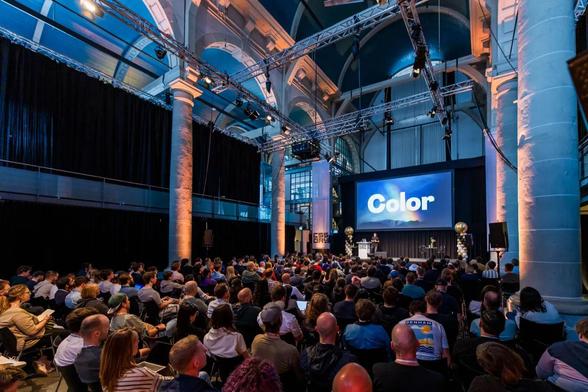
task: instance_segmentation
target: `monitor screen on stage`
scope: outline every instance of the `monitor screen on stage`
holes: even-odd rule
[[[356,182],[356,230],[375,231],[382,230],[445,229],[451,228],[453,224],[453,195],[452,172],[448,171],[422,175]]]

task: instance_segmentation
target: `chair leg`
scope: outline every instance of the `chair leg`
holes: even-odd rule
[[[60,374],[58,383],[56,387],[55,392],[58,392],[59,390],[59,388],[63,379],[63,375],[62,377],[61,373],[58,374]]]

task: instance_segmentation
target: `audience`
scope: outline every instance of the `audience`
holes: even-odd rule
[[[234,316],[235,324],[238,330],[241,331],[245,340],[247,347],[250,347],[255,336],[263,332],[260,327],[257,321],[257,318],[262,309],[252,304],[252,291],[248,288],[242,288],[238,294],[238,303],[234,309]]]
[[[98,313],[95,309],[86,307],[73,310],[65,319],[67,328],[71,332],[66,338],[62,340],[57,349],[55,354],[54,361],[58,368],[61,368],[73,365],[78,355],[84,346],[84,340],[80,333],[81,326],[84,319]]]
[[[101,300],[97,298],[100,293],[100,290],[98,284],[93,283],[85,284],[81,291],[81,299],[77,303],[76,308],[86,307],[90,307],[96,309],[100,313],[107,315],[108,311],[108,307]]]
[[[131,304],[126,294],[118,293],[109,298],[108,304],[110,308],[107,314],[111,316],[110,329],[114,331],[124,328],[129,328],[133,329],[138,333],[140,337],[154,337],[161,331],[165,330],[165,325],[161,324],[154,326],[144,322],[137,316],[129,313]]]
[[[257,392],[263,391],[282,392],[282,385],[280,379],[275,367],[267,361],[254,357],[250,357],[239,366],[235,370],[228,379],[223,388],[223,392]]]
[[[33,291],[32,289],[34,298],[43,298],[47,300],[53,300],[58,289],[55,283],[60,275],[54,271],[47,271],[45,274],[45,278],[34,286]]]
[[[101,344],[107,339],[109,330],[109,321],[107,317],[101,314],[95,314],[87,317],[83,320],[80,329],[80,335],[83,339],[83,347],[75,359],[74,364],[77,373],[82,383],[92,386],[92,392],[101,390],[99,374],[100,372],[100,360],[102,351]]]
[[[181,392],[185,391],[202,392],[215,392],[216,390],[205,379],[208,375],[200,371],[205,367],[207,360],[206,349],[196,336],[190,335],[179,340],[174,344],[169,353],[169,360],[171,367],[179,374],[173,381],[162,384],[161,390],[166,391],[176,391]]]
[[[66,307],[70,309],[75,309],[78,303],[82,299],[81,292],[82,290],[88,282],[88,279],[84,276],[78,276],[74,279],[72,288],[66,296],[64,302]]]
[[[373,370],[374,392],[397,392],[407,391],[422,392],[441,392],[445,390],[445,381],[442,375],[422,367],[417,360],[417,351],[419,343],[411,327],[405,324],[400,323],[394,327],[392,332],[391,347],[396,357],[394,362],[390,363],[378,363],[374,365]]]
[[[222,358],[234,358],[240,356],[246,359],[250,356],[244,339],[241,333],[237,332],[234,325],[232,308],[229,304],[222,304],[213,310],[211,321],[211,328],[208,333],[204,336],[203,344],[207,349],[210,355]]]
[[[402,294],[412,299],[421,299],[425,296],[425,292],[423,288],[415,284],[417,277],[414,272],[408,272],[405,279],[406,283],[402,290]]]
[[[377,322],[383,326],[387,334],[390,334],[395,325],[406,318],[410,317],[408,310],[398,306],[399,291],[396,288],[389,286],[384,289],[383,298],[384,303],[379,305],[377,308],[375,316]]]
[[[376,306],[369,300],[365,299],[361,299],[355,304],[355,309],[358,321],[347,326],[343,335],[343,341],[353,350],[374,350],[376,349],[389,350],[390,338],[382,326],[373,322]]]
[[[363,367],[355,363],[349,363],[339,370],[334,379],[332,387],[332,392],[372,392],[372,382],[368,373]]]
[[[229,300],[229,289],[227,285],[223,283],[215,285],[214,292],[214,296],[217,298],[213,300],[208,304],[207,317],[210,319],[212,316],[213,312],[218,306],[226,304],[230,307]]]
[[[515,316],[517,326],[520,326],[520,317],[530,321],[541,324],[555,324],[561,322],[561,318],[555,306],[544,300],[536,289],[531,287],[525,287],[520,291],[519,296],[520,303]]]
[[[272,290],[271,297],[272,302],[266,304],[263,309],[276,308],[281,309],[282,317],[280,332],[280,336],[286,336],[292,339],[292,343],[300,341],[303,339],[303,334],[295,315],[286,311],[285,308],[286,296],[286,292],[282,285],[278,285]],[[258,323],[262,328],[264,324],[260,313],[258,316]]]

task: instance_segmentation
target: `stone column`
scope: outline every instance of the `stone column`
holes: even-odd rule
[[[174,260],[185,258],[191,259],[192,237],[192,193],[193,171],[193,159],[192,112],[195,98],[202,93],[191,82],[181,79],[177,79],[169,84],[174,96],[173,105],[170,164],[169,205],[169,230],[168,259],[170,263]]]
[[[581,295],[579,221],[579,188],[577,122],[577,103],[575,91],[565,62],[575,56],[575,26],[572,0],[520,0],[518,23],[518,76],[519,80],[518,103],[518,181],[519,231],[521,286],[532,286],[557,304],[570,304],[572,298],[578,299]]]
[[[493,98],[496,109],[496,119],[494,136],[499,147],[512,164],[517,166],[517,107],[515,103],[517,99],[517,78],[508,77],[504,79],[496,78],[493,81]],[[508,230],[509,249],[502,257],[501,267],[514,258],[518,258],[518,221],[517,172],[509,167],[498,155],[496,161],[496,220],[500,222],[507,222]],[[498,87],[494,88],[495,82]]]
[[[281,255],[285,254],[285,203],[285,150],[279,150],[272,153],[271,163],[272,167],[272,196],[271,219],[271,258],[276,254]]]

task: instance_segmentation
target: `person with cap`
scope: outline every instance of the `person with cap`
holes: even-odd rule
[[[263,309],[260,313],[260,318],[264,325],[265,333],[256,336],[252,344],[252,356],[266,360],[275,366],[277,371],[280,376],[288,374],[296,375],[299,380],[302,376],[299,365],[299,355],[296,347],[284,341],[280,338],[280,329],[282,322],[282,311],[280,307],[275,306]]]
[[[140,337],[146,337],[144,336],[154,337],[161,331],[165,331],[165,325],[161,324],[154,326],[144,322],[137,316],[129,313],[131,304],[126,294],[118,293],[110,297],[108,303],[109,307],[108,315],[112,317],[110,323],[110,329],[114,331],[127,327],[136,330]]]
[[[422,299],[425,295],[425,291],[420,287],[415,284],[417,277],[414,272],[408,272],[405,279],[406,283],[402,290],[402,294],[413,299]]]
[[[348,363],[337,373],[333,381],[332,390],[334,392],[372,392],[372,382],[368,373],[363,367],[356,363]]]

